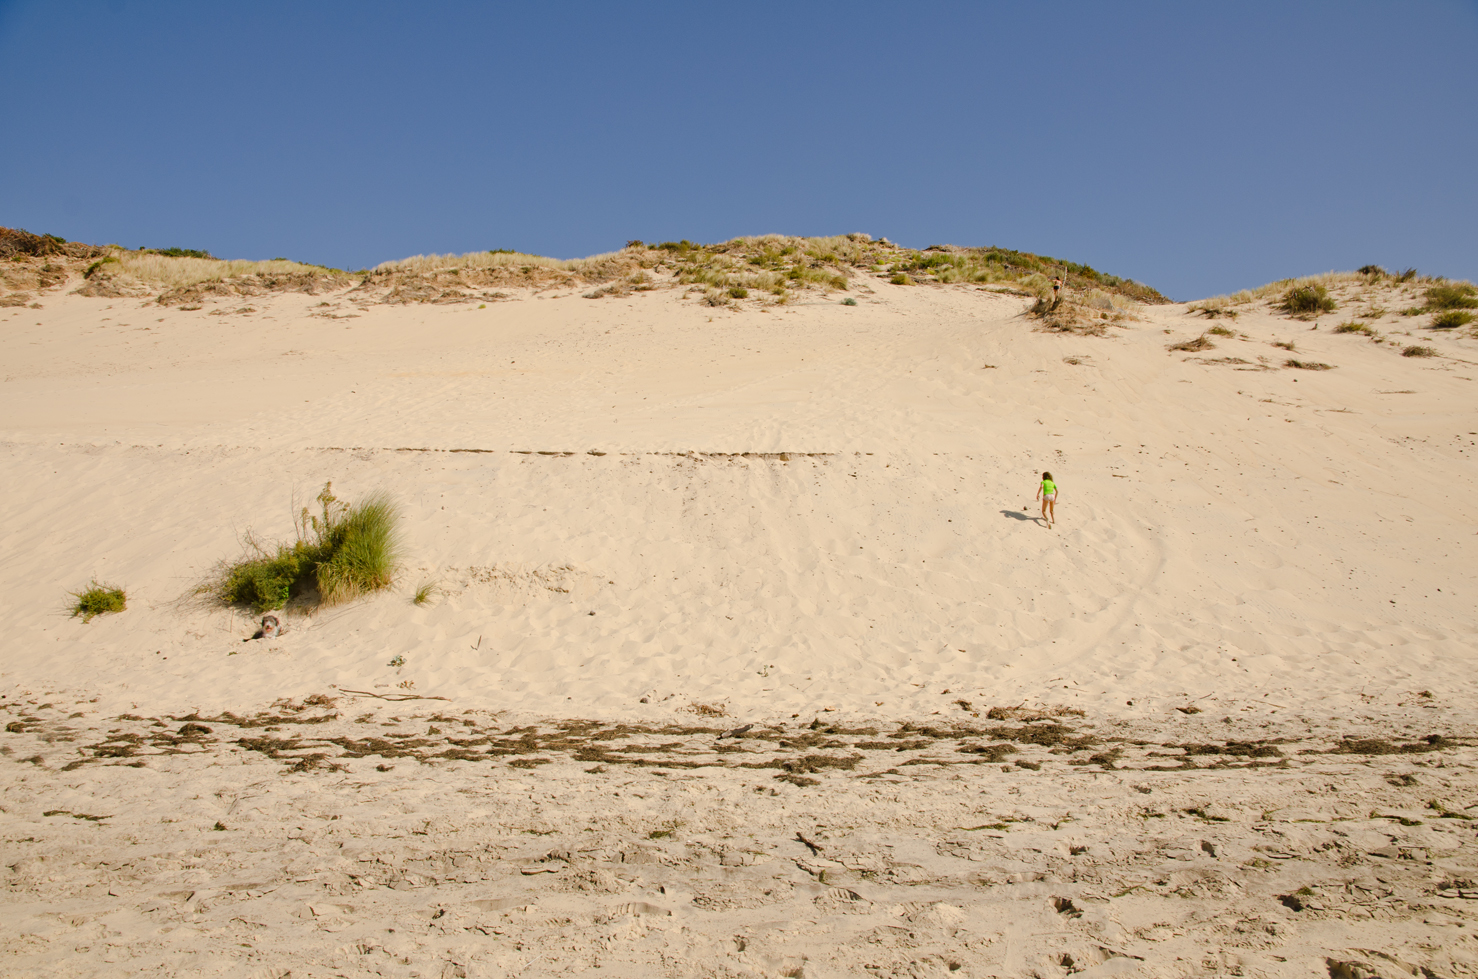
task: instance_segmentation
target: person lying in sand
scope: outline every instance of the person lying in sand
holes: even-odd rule
[[[1041,499],[1042,509],[1042,516],[1048,523],[1049,528],[1055,525],[1055,501],[1057,494],[1057,487],[1050,472],[1043,472],[1041,483],[1037,492],[1037,497]]]

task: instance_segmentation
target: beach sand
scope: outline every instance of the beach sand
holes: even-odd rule
[[[522,291],[487,305],[370,305],[349,293],[272,295],[187,309],[58,293],[0,314],[7,341],[0,386],[0,561],[4,972],[8,975],[510,975],[913,976],[1478,975],[1478,858],[1474,651],[1478,341],[1382,322],[1399,341],[1437,344],[1433,359],[1252,307],[1204,352],[1168,350],[1212,325],[1182,305],[1140,306],[1101,336],[1043,332],[1008,292],[868,283],[783,304],[708,308],[670,289],[592,300],[573,290]],[[289,606],[282,637],[248,642],[257,621],[195,593],[246,534],[281,541],[327,481],[342,498],[387,489],[404,507],[404,567],[391,591],[328,610]],[[128,610],[86,622],[68,615],[69,594],[95,578],[127,588]],[[1055,529],[1043,525],[1032,497],[1043,469],[1060,485]],[[1332,364],[1332,371],[1282,367],[1288,358]]]

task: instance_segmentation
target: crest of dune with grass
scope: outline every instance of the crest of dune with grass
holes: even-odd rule
[[[66,286],[74,294],[100,298],[139,298],[182,309],[284,293],[314,295],[338,291],[359,304],[486,303],[552,290],[577,290],[588,299],[628,296],[641,291],[673,290],[705,306],[784,305],[804,296],[821,297],[877,285],[983,288],[1017,293],[1050,304],[1052,276],[1064,278],[1071,304],[1050,309],[1054,324],[1109,318],[1136,303],[1169,302],[1152,287],[1075,262],[1006,248],[935,245],[917,250],[862,233],[820,237],[765,235],[740,237],[717,243],[629,241],[618,251],[565,260],[503,248],[459,254],[419,255],[354,271],[279,258],[267,260],[219,259],[202,249],[99,246],[68,242],[59,237],[0,228],[0,305],[26,305],[40,292]]]

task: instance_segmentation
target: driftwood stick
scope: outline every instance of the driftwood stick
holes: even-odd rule
[[[339,687],[340,693],[373,697],[389,701],[429,700],[450,701],[448,697],[407,694],[380,694],[372,692],[352,690]]]

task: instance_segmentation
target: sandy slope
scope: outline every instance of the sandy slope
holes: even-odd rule
[[[818,296],[790,307],[712,310],[663,291],[601,301],[545,293],[478,307],[357,307],[345,297],[285,296],[189,311],[71,295],[1,312],[0,468],[0,695],[18,720],[5,789],[6,863],[114,830],[39,816],[61,792],[96,795],[140,822],[108,845],[167,846],[149,800],[176,805],[258,774],[197,772],[181,761],[59,770],[90,750],[54,738],[35,754],[40,703],[80,715],[67,730],[104,732],[120,714],[163,718],[252,712],[280,699],[354,691],[447,698],[400,705],[400,718],[472,711],[487,724],[567,717],[660,724],[805,724],[818,715],[889,732],[901,721],[982,724],[988,706],[1082,709],[1088,725],[1128,725],[1174,753],[1185,706],[1228,724],[1226,737],[1298,737],[1322,752],[1343,735],[1401,737],[1473,735],[1476,506],[1467,492],[1478,452],[1478,342],[1442,336],[1430,360],[1263,312],[1244,315],[1217,348],[1194,356],[1165,349],[1208,325],[1179,306],[1150,308],[1103,338],[1034,333],[1018,298],[975,290],[874,285],[850,308]],[[253,623],[191,599],[192,586],[238,548],[241,532],[287,537],[292,513],[329,480],[345,495],[384,486],[405,504],[406,570],[394,594],[318,614],[293,613],[280,641],[243,643]],[[506,828],[538,812],[601,821],[600,785],[560,761],[532,775],[500,767],[444,780],[473,762],[398,767],[379,790],[332,789],[375,836],[404,814],[456,821],[458,777],[523,801],[493,821]],[[881,809],[851,775],[822,774],[825,798],[857,807],[856,825],[933,840],[965,793],[1034,792],[1032,806],[1071,806],[1082,782],[1049,766],[983,787],[955,785],[948,767],[904,810]],[[286,825],[328,776],[315,770],[265,778],[264,835]],[[128,587],[130,610],[86,624],[65,615],[66,593],[95,576]],[[14,964],[48,975],[76,942],[65,931],[12,933]],[[939,953],[973,974],[1048,974],[1062,963],[986,953],[986,944]],[[821,790],[784,783],[724,818],[757,828]],[[486,968],[571,969],[601,937],[593,919],[568,912],[569,957]],[[1283,783],[1241,774],[1219,790],[1248,813],[1301,783],[1291,772]],[[1036,520],[1032,494],[1044,467],[1062,486],[1055,531]],[[1356,809],[1393,804],[1350,764],[1339,770]],[[1269,343],[1286,339],[1333,371],[1270,370],[1291,355]],[[349,967],[289,954],[266,964],[302,975]],[[684,792],[751,791],[720,768]],[[9,900],[48,903],[31,876],[13,871]],[[784,970],[800,942],[730,969]],[[682,926],[715,942],[729,922],[716,912]],[[1450,790],[1478,801],[1462,750]],[[409,597],[420,582],[438,582],[442,597],[420,608]],[[930,873],[947,905],[963,879]],[[118,961],[154,970],[129,938]],[[837,955],[837,975],[856,971],[867,955]],[[667,955],[630,959],[640,975]],[[657,800],[675,783],[647,775]],[[202,925],[203,944],[233,945]]]

